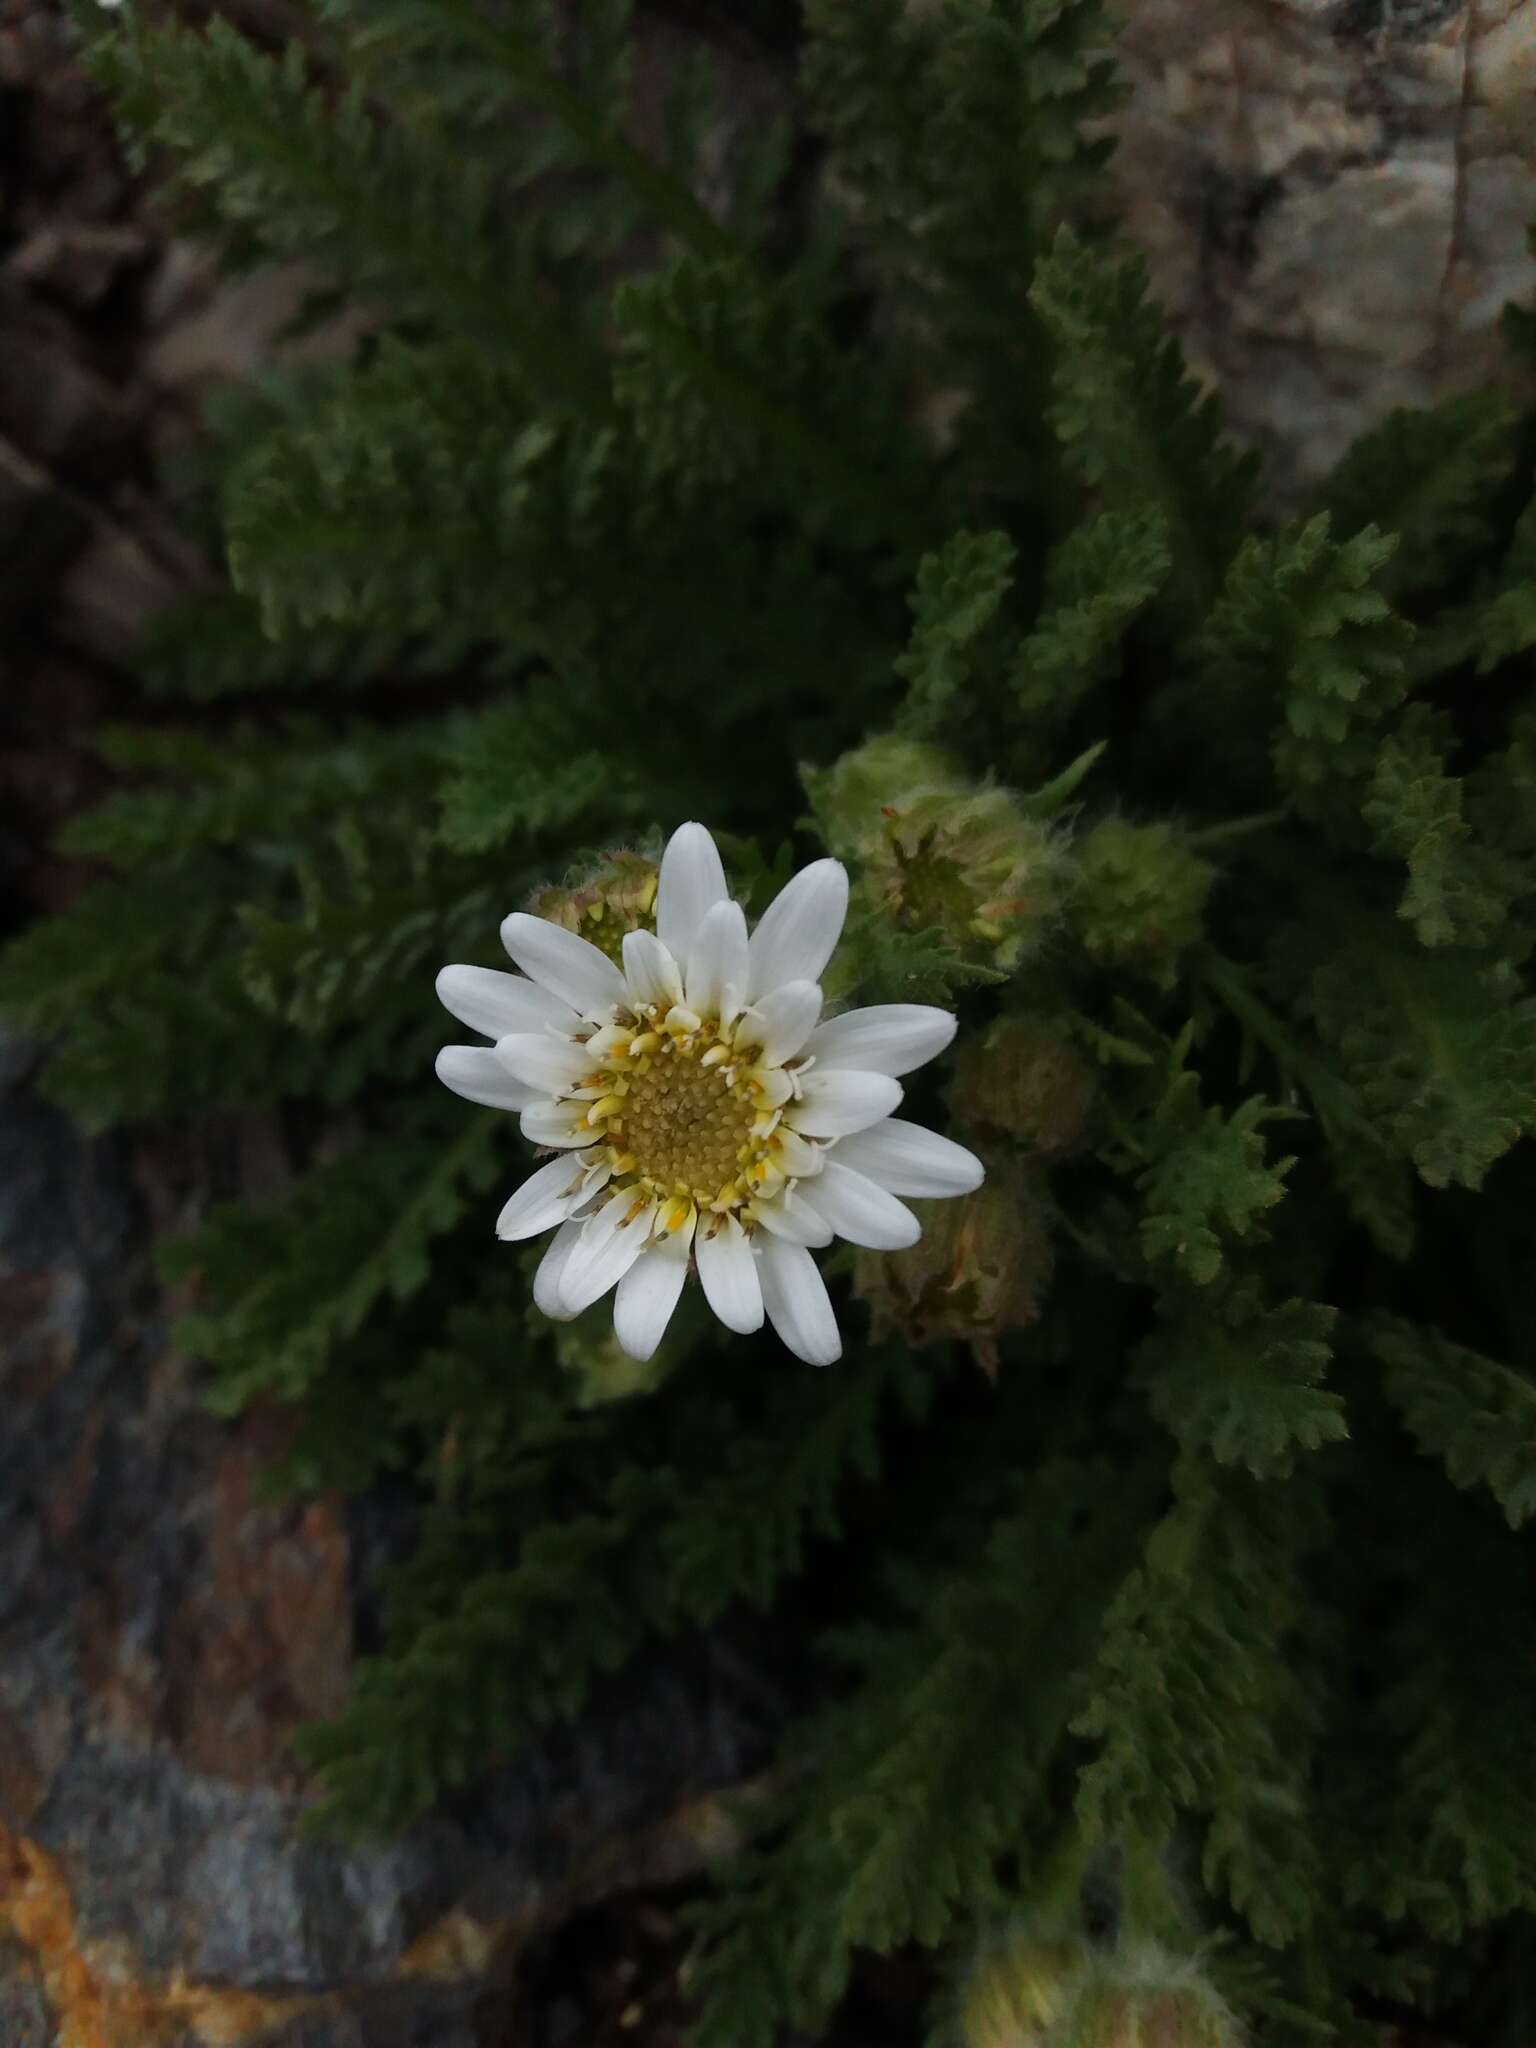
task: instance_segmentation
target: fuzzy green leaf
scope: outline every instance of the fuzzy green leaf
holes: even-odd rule
[[[1394,615],[1376,583],[1394,551],[1394,542],[1369,526],[1340,544],[1332,540],[1326,513],[1271,538],[1250,537],[1233,559],[1223,590],[1199,638],[1198,658],[1209,688],[1221,694],[1248,737],[1256,704],[1277,693],[1280,724],[1272,742],[1273,765],[1282,787],[1313,811],[1341,786],[1350,790],[1368,779],[1375,760],[1374,726],[1402,700],[1408,627]]]
[[[1166,1842],[1181,1809],[1206,1818],[1206,1883],[1224,1888],[1261,1941],[1278,1946],[1296,1939],[1315,1913],[1319,1896],[1316,1841],[1309,1824],[1309,1765],[1319,1720],[1315,1673],[1296,1661],[1295,1646],[1305,1633],[1308,1603],[1298,1565],[1322,1534],[1318,1500],[1299,1481],[1274,1489],[1241,1475],[1213,1476],[1193,1465],[1179,1474],[1179,1501],[1152,1533],[1143,1565],[1128,1576],[1107,1615],[1089,1702],[1073,1726],[1103,1748],[1081,1777],[1077,1809],[1087,1830],[1118,1840]]]
[[[993,628],[1014,576],[1015,549],[1005,534],[961,532],[919,564],[915,590],[909,601],[915,622],[911,642],[894,667],[910,688],[901,724],[919,738],[951,737],[956,719],[968,708],[965,701],[983,675],[990,685],[996,652]]]
[[[1267,1163],[1261,1126],[1282,1112],[1256,1096],[1229,1117],[1212,1107],[1186,1133],[1178,1137],[1147,1167],[1138,1184],[1146,1200],[1140,1236],[1147,1260],[1171,1259],[1183,1274],[1200,1286],[1212,1282],[1222,1268],[1225,1234],[1244,1239],[1253,1231],[1259,1217],[1285,1197],[1284,1178],[1295,1161],[1290,1157]]]
[[[389,1136],[367,1139],[346,1157],[310,1173],[287,1201],[266,1208],[233,1203],[217,1209],[194,1234],[167,1247],[162,1260],[168,1276],[196,1281],[201,1305],[180,1321],[179,1342],[214,1368],[221,1410],[235,1413],[260,1392],[292,1400],[304,1391],[339,1342],[354,1335],[380,1302],[406,1300],[427,1282],[431,1243],[456,1224],[473,1198],[487,1191],[496,1171],[500,1124],[489,1114],[430,1102]]]
[[[1164,517],[1154,507],[1129,512],[1103,511],[1073,530],[1048,560],[1042,613],[1012,662],[1012,683],[1031,738],[1048,738],[1072,715],[1092,689],[1115,671],[1121,642],[1129,625],[1151,603],[1167,580],[1172,565]]]
[[[1254,464],[1222,442],[1215,402],[1189,379],[1177,341],[1166,334],[1158,311],[1147,298],[1145,265],[1138,259],[1112,260],[1063,229],[1038,270],[1031,297],[1058,346],[1052,419],[1071,467],[1117,511],[1160,514],[1170,537],[1175,591],[1185,605],[1203,605],[1213,590],[1241,527],[1253,486]]]
[[[1387,1368],[1384,1387],[1424,1450],[1442,1458],[1452,1482],[1463,1489],[1485,1484],[1498,1500],[1512,1529],[1536,1514],[1536,1385],[1526,1376],[1446,1339],[1433,1330],[1381,1315],[1370,1326],[1371,1345]]]
[[[1337,1312],[1330,1307],[1294,1299],[1268,1307],[1257,1284],[1250,1280],[1208,1299],[1168,1310],[1157,1332],[1141,1350],[1139,1365],[1154,1413],[1185,1449],[1206,1451],[1221,1465],[1243,1465],[1258,1478],[1289,1475],[1297,1448],[1311,1451],[1348,1436],[1341,1397],[1321,1386],[1330,1358],[1330,1337]]]
[[[1354,444],[1329,480],[1323,496],[1335,532],[1347,537],[1371,525],[1396,536],[1396,552],[1383,571],[1382,586],[1390,595],[1435,588],[1491,540],[1498,494],[1518,459],[1519,406],[1501,389],[1465,392],[1423,410],[1396,410]]]
[[[1341,1059],[1363,1107],[1384,1139],[1412,1160],[1429,1186],[1457,1183],[1476,1189],[1493,1163],[1536,1121],[1536,1000],[1526,996],[1508,963],[1449,947],[1426,953],[1404,931],[1400,939],[1362,928],[1313,978],[1312,999],[1319,1028]]]
[[[1449,720],[1417,704],[1410,709],[1398,730],[1383,741],[1362,815],[1373,829],[1377,852],[1396,855],[1407,863],[1410,878],[1398,910],[1425,946],[1479,945],[1492,939],[1505,919],[1511,899],[1520,892],[1525,876],[1496,850],[1473,841],[1463,813],[1463,783],[1445,772],[1445,753],[1451,739]]]

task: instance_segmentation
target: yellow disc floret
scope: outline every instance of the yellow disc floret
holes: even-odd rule
[[[755,1110],[745,1086],[727,1080],[728,1067],[720,1063],[705,1066],[694,1050],[667,1039],[630,1080],[610,1129],[613,1140],[636,1161],[635,1171],[662,1191],[689,1192],[697,1202],[710,1204],[750,1161]]]
[[[743,1023],[728,1027],[677,1005],[663,1015],[653,1008],[636,1009],[631,1018],[596,1033],[588,1043],[595,1071],[574,1097],[589,1104],[584,1117],[596,1142],[605,1143],[615,1192],[633,1184],[638,1199],[661,1201],[665,1227],[675,1228],[695,1211],[731,1212],[784,1182],[785,1174],[774,1158],[780,1147],[778,1111],[791,1089],[784,1071],[759,1066],[757,1049]]]

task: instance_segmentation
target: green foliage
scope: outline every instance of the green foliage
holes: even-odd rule
[[[1474,1940],[1475,1931],[1510,1915],[1527,1915],[1536,1903],[1536,1806],[1529,1769],[1536,1656],[1531,1647],[1529,1582],[1524,1560],[1483,1517],[1446,1516],[1440,1526],[1476,1570],[1479,1589],[1513,1625],[1489,1628],[1487,1610],[1477,1601],[1456,1598],[1444,1581],[1427,1589],[1389,1644],[1394,1680],[1384,1692],[1373,1732],[1391,1766],[1382,1790],[1394,1817],[1376,1856],[1355,1852],[1348,1875],[1356,1892],[1366,1889],[1391,1921],[1421,1921],[1448,1942]]]
[[[1326,513],[1272,537],[1250,537],[1239,549],[1199,637],[1198,656],[1204,683],[1221,697],[1235,725],[1241,715],[1245,737],[1253,731],[1254,709],[1267,701],[1274,706],[1273,767],[1280,789],[1309,814],[1332,818],[1340,797],[1352,807],[1354,790],[1372,771],[1377,741],[1373,728],[1401,702],[1408,627],[1394,615],[1376,583],[1395,552],[1395,539],[1369,526],[1341,542],[1333,541]]]
[[[1382,1315],[1370,1330],[1374,1350],[1388,1369],[1384,1387],[1424,1451],[1441,1457],[1454,1484],[1463,1488],[1487,1485],[1501,1506],[1512,1529],[1536,1513],[1536,1387],[1529,1378],[1444,1338],[1437,1332]]]
[[[1122,97],[1098,0],[808,0],[798,71],[639,46],[625,0],[309,0],[286,52],[213,20],[73,2],[132,148],[233,266],[302,264],[328,347],[217,399],[178,483],[189,526],[233,576],[154,624],[138,658],[152,710],[102,739],[108,790],[60,839],[80,887],[0,956],[0,1010],[49,1045],[46,1088],[87,1124],[264,1111],[291,1170],[276,1199],[223,1201],[163,1254],[218,1409],[276,1404],[293,1429],[276,1485],[409,1493],[419,1540],[389,1575],[380,1639],[343,1711],[303,1737],[324,1822],[362,1835],[406,1822],[599,1698],[601,1675],[706,1626],[731,1650],[743,1607],[815,1634],[768,1800],[742,1803],[750,1844],[700,1907],[692,1975],[701,2048],[756,2048],[826,2029],[865,1949],[927,1948],[954,1979],[984,1926],[1094,1922],[1204,1962],[1265,2048],[1349,2048],[1392,2035],[1515,2041],[1533,1964],[1536,1708],[1529,1545],[1536,1501],[1526,1156],[1508,1156],[1536,1119],[1536,523],[1531,409],[1489,390],[1384,421],[1294,518],[1277,515],[1116,239],[1105,120]],[[438,967],[492,961],[500,919],[607,869],[642,920],[661,834],[688,817],[716,828],[736,891],[755,916],[802,861],[829,850],[850,868],[850,919],[822,985],[832,1003],[940,1003],[960,1014],[953,1069],[909,1076],[910,1113],[985,1153],[987,1187],[926,1214],[919,1287],[873,1250],[827,1258],[846,1354],[825,1374],[720,1332],[693,1285],[653,1359],[623,1359],[605,1305],[556,1327],[529,1300],[539,1250],[498,1243],[494,1209],[528,1165],[511,1123],[436,1086]]]
[[[1355,444],[1328,480],[1324,497],[1334,531],[1347,538],[1374,524],[1397,535],[1397,549],[1384,573],[1387,593],[1434,591],[1461,567],[1485,552],[1495,536],[1499,493],[1518,461],[1520,409],[1506,392],[1491,390],[1465,393],[1422,411],[1397,410]]]
[[[1496,934],[1525,878],[1496,848],[1474,841],[1463,813],[1463,784],[1443,771],[1450,736],[1449,721],[1417,704],[1381,746],[1369,796],[1361,809],[1366,823],[1374,828],[1378,852],[1397,855],[1407,863],[1410,878],[1398,911],[1425,946],[1486,944]]]
[[[1051,419],[1073,472],[1115,511],[1159,514],[1172,540],[1172,586],[1185,607],[1206,602],[1244,522],[1253,482],[1253,464],[1222,444],[1214,398],[1198,394],[1175,340],[1164,332],[1159,311],[1148,297],[1145,266],[1138,258],[1111,260],[1064,228],[1037,272],[1031,297],[1057,345]]]
[[[1258,1216],[1284,1199],[1284,1177],[1295,1160],[1266,1161],[1261,1126],[1277,1113],[1262,1097],[1253,1097],[1228,1118],[1217,1108],[1191,1118],[1187,1126],[1144,1172],[1139,1183],[1146,1199],[1141,1228],[1143,1251],[1150,1262],[1167,1257],[1196,1285],[1207,1285],[1221,1271],[1223,1252],[1218,1227],[1240,1238],[1249,1235]],[[1177,1103],[1185,1121],[1184,1102],[1174,1096],[1169,1105]]]
[[[976,534],[961,532],[939,552],[921,561],[911,605],[915,620],[911,643],[896,664],[896,672],[910,685],[903,723],[917,736],[943,738],[968,695],[977,689],[978,671],[986,661],[986,641],[1011,584],[1015,557],[1013,545],[1003,532]]]
[[[1044,751],[1095,686],[1114,674],[1125,631],[1161,590],[1171,567],[1165,522],[1157,510],[1103,511],[1072,530],[1053,552],[1046,566],[1044,598],[1039,618],[1018,649],[1012,678],[1030,747]]]
[[[1475,1190],[1487,1172],[1536,1119],[1536,1000],[1522,994],[1519,978],[1506,961],[1447,947],[1428,953],[1392,931],[1355,925],[1312,979],[1311,1000],[1319,1031],[1336,1053],[1346,1078],[1382,1140],[1408,1157],[1431,1188],[1457,1182]]]
[[[479,1569],[465,1582],[464,1528],[455,1519],[436,1539],[449,1550],[447,1572],[429,1544],[405,1576],[388,1656],[363,1666],[353,1702],[335,1722],[310,1731],[305,1753],[326,1778],[328,1819],[352,1830],[401,1823],[429,1804],[436,1787],[462,1783],[550,1722],[574,1713],[599,1673],[614,1668],[647,1637],[715,1619],[733,1598],[766,1604],[782,1579],[800,1569],[809,1539],[833,1531],[850,1472],[872,1478],[879,1465],[879,1426],[889,1405],[920,1413],[927,1394],[910,1359],[873,1348],[831,1391],[813,1398],[811,1382],[782,1378],[733,1445],[733,1403],[692,1386],[684,1392],[667,1462],[637,1462],[615,1426],[602,1436],[524,1428],[493,1477],[493,1493],[532,1494],[521,1505],[549,1513],[526,1467],[553,1462],[568,1502],[589,1493],[590,1505],[557,1521],[512,1516],[517,1555],[508,1569],[484,1571],[484,1529],[471,1520]],[[505,1325],[495,1337],[507,1369]]]
[[[230,1205],[215,1210],[199,1231],[168,1249],[163,1263],[170,1278],[191,1279],[219,1305],[215,1315],[194,1311],[181,1321],[180,1341],[210,1363],[217,1377],[216,1402],[224,1412],[236,1412],[261,1393],[293,1400],[318,1375],[337,1343],[355,1334],[378,1302],[412,1296],[428,1276],[431,1243],[458,1222],[474,1196],[489,1188],[496,1165],[496,1128],[482,1115],[462,1127],[435,1102],[396,1129],[367,1141],[338,1161],[313,1169],[289,1200],[269,1210]]]
[[[1341,1396],[1320,1387],[1330,1360],[1330,1338],[1336,1311],[1322,1305],[1293,1299],[1268,1308],[1255,1281],[1217,1289],[1213,1297],[1171,1306],[1138,1361],[1153,1411],[1187,1452],[1208,1452],[1220,1465],[1244,1465],[1257,1477],[1285,1477],[1291,1472],[1295,1447],[1311,1450],[1348,1436]]]
[[[1050,1758],[1078,1701],[1080,1661],[1110,1576],[1123,1556],[1126,1525],[1113,1506],[1080,1528],[1071,1507],[1102,1473],[1062,1460],[1044,1464],[1022,1495],[999,1512],[966,1570],[904,1581],[896,1588],[907,1626],[852,1630],[829,1647],[857,1672],[857,1689],[804,1730],[804,1781],[783,1805],[783,1841],[745,1862],[725,1900],[702,1916],[705,1929],[722,1931],[698,1975],[702,2047],[771,2048],[780,2015],[809,2030],[818,2027],[841,1993],[855,1946],[894,1947],[913,1939],[931,1945],[995,1896],[994,1864],[1047,1802]],[[1009,1740],[998,1745],[987,1732],[1007,1725]],[[805,1913],[806,1898],[818,1899],[825,1910]]]
[[[1301,1566],[1325,1528],[1315,1492],[1300,1480],[1281,1490],[1241,1476],[1218,1477],[1191,1460],[1177,1474],[1178,1501],[1151,1532],[1143,1562],[1125,1579],[1108,1611],[1088,1701],[1075,1726],[1104,1746],[1082,1775],[1078,1806],[1085,1828],[1124,1842],[1166,1842],[1181,1812],[1197,1817],[1203,1839],[1202,1871],[1210,1888],[1225,1891],[1258,1940],[1282,1948],[1305,1933],[1320,1903],[1322,1881],[1315,1838],[1308,1825],[1321,1674],[1297,1656],[1306,1636],[1308,1603]]]

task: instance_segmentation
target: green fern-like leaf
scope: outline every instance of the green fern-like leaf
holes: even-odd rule
[[[1146,1201],[1141,1233],[1144,1254],[1150,1262],[1168,1257],[1196,1285],[1209,1284],[1222,1268],[1224,1232],[1241,1239],[1249,1235],[1261,1215],[1284,1198],[1284,1178],[1295,1159],[1266,1162],[1261,1126],[1279,1113],[1271,1103],[1255,1096],[1229,1118],[1211,1108],[1148,1167],[1139,1182]]]
[[[1209,687],[1245,710],[1245,725],[1251,731],[1254,704],[1278,692],[1279,725],[1272,742],[1273,765],[1283,788],[1312,812],[1325,806],[1335,789],[1357,790],[1373,770],[1376,741],[1371,728],[1401,701],[1404,690],[1404,655],[1410,632],[1375,585],[1393,552],[1393,542],[1369,526],[1342,543],[1332,540],[1326,514],[1270,538],[1250,537],[1239,550],[1200,637],[1199,660]]]
[[[1164,1843],[1182,1809],[1206,1817],[1205,1872],[1209,1885],[1225,1888],[1260,1940],[1277,1947],[1295,1939],[1311,1920],[1321,1893],[1315,1841],[1309,1825],[1309,1762],[1317,1731],[1316,1678],[1296,1663],[1295,1644],[1304,1631],[1307,1603],[1298,1567],[1322,1528],[1316,1496],[1297,1481],[1272,1489],[1244,1476],[1214,1477],[1191,1462],[1180,1475],[1179,1501],[1153,1532],[1143,1565],[1127,1578],[1108,1614],[1089,1701],[1074,1726],[1103,1747],[1082,1776],[1078,1806],[1085,1828],[1113,1839]]]
[[[999,532],[977,534],[962,532],[920,563],[911,605],[915,621],[911,642],[895,666],[910,688],[902,722],[918,737],[953,737],[956,721],[964,721],[968,696],[996,664],[994,625],[1012,582],[1015,552],[1007,536]]]
[[[1047,1465],[1024,1491],[1024,1503],[998,1518],[978,1555],[936,1587],[909,1587],[902,1605],[917,1608],[905,1628],[861,1630],[842,1641],[842,1652],[862,1673],[851,1699],[824,1710],[804,1733],[810,1779],[789,1803],[788,1837],[770,1856],[750,1861],[720,1903],[701,1915],[710,1942],[693,1979],[702,2005],[699,2042],[767,2048],[785,2020],[815,2032],[841,1993],[855,1945],[887,1950],[909,1940],[939,1942],[958,1914],[994,1897],[993,1864],[1000,1852],[1041,1827],[1049,1759],[1078,1701],[1078,1667],[1090,1644],[1101,1598],[1125,1553],[1121,1514],[1108,1509],[1083,1529],[1063,1509],[1084,1479],[1083,1467]]]
[[[1057,346],[1053,421],[1071,468],[1116,511],[1160,514],[1172,542],[1173,588],[1183,606],[1201,609],[1216,587],[1242,523],[1253,485],[1254,465],[1222,442],[1215,402],[1198,394],[1176,342],[1165,333],[1157,309],[1147,300],[1146,269],[1139,259],[1110,259],[1064,230],[1038,271],[1031,295]]]
[[[1341,1059],[1361,1104],[1384,1140],[1413,1160],[1422,1178],[1434,1188],[1454,1182],[1476,1189],[1491,1165],[1536,1121],[1536,999],[1526,997],[1509,963],[1456,949],[1422,950],[1405,931],[1400,942],[1362,928],[1312,979],[1312,1000],[1320,1030]]]
[[[720,1613],[733,1598],[764,1602],[786,1575],[800,1568],[809,1539],[830,1529],[849,1472],[874,1472],[881,1412],[892,1402],[920,1414],[926,1393],[908,1355],[888,1349],[867,1351],[833,1386],[781,1378],[750,1430],[741,1431],[720,1401],[683,1402],[675,1431],[658,1457],[644,1464],[603,1451],[589,1429],[572,1428],[542,1400],[520,1406],[518,1433],[489,1477],[498,1488],[526,1492],[530,1468],[553,1450],[562,1497],[594,1493],[591,1467],[603,1472],[590,1512],[531,1527],[511,1568],[465,1575],[466,1548],[449,1528],[443,1568],[413,1568],[391,1653],[364,1667],[355,1697],[338,1720],[309,1731],[305,1754],[322,1775],[328,1818],[358,1832],[394,1826],[418,1812],[445,1786],[460,1784],[550,1722],[574,1712],[598,1674],[619,1664],[649,1632],[669,1633]]]
[[[1508,393],[1492,390],[1463,393],[1424,410],[1396,410],[1354,444],[1329,480],[1323,497],[1335,532],[1347,537],[1372,525],[1396,536],[1396,551],[1382,571],[1382,587],[1390,596],[1407,591],[1422,593],[1445,582],[1463,562],[1486,548],[1492,536],[1498,494],[1518,459],[1519,407]]]
[[[1370,1326],[1372,1348],[1387,1367],[1385,1389],[1423,1449],[1441,1458],[1453,1483],[1462,1489],[1486,1485],[1499,1502],[1512,1529],[1536,1514],[1536,1387],[1526,1376],[1400,1318],[1377,1317]]]
[[[1489,1628],[1487,1601],[1495,1602],[1495,1612],[1525,1621],[1531,1612],[1526,1562],[1508,1536],[1464,1516],[1435,1518],[1441,1540],[1455,1542],[1471,1570],[1468,1580],[1443,1580],[1423,1588],[1412,1612],[1385,1647],[1398,1676],[1386,1691],[1372,1733],[1393,1767],[1382,1797],[1388,1822],[1376,1854],[1358,1857],[1353,1888],[1390,1919],[1425,1924],[1444,1940],[1464,1943],[1475,1929],[1536,1907],[1536,1800],[1528,1764],[1536,1729],[1536,1660],[1529,1627]],[[1478,1587],[1475,1599],[1457,1593],[1463,1583]]]
[[[1285,1477],[1291,1471],[1297,1449],[1314,1450],[1348,1436],[1341,1397],[1320,1385],[1329,1363],[1335,1310],[1295,1299],[1268,1307],[1257,1284],[1250,1280],[1219,1291],[1215,1298],[1168,1310],[1158,1330],[1143,1349],[1139,1362],[1153,1411],[1186,1450],[1208,1452],[1221,1465],[1243,1465],[1257,1477]]]
[[[312,1172],[286,1201],[265,1209],[232,1204],[216,1210],[193,1236],[168,1247],[163,1260],[168,1276],[196,1280],[200,1305],[180,1323],[180,1343],[214,1368],[219,1408],[234,1413],[260,1391],[291,1400],[303,1393],[339,1342],[354,1335],[380,1302],[406,1300],[427,1281],[431,1243],[458,1222],[471,1200],[488,1188],[496,1170],[499,1125],[494,1117],[432,1102],[385,1138],[366,1140],[344,1158]]]
[[[1449,721],[1422,706],[1413,706],[1397,731],[1383,741],[1362,815],[1374,831],[1377,851],[1406,860],[1410,878],[1398,911],[1426,946],[1477,945],[1491,941],[1504,921],[1512,898],[1521,892],[1526,878],[1499,851],[1474,841],[1463,813],[1463,784],[1445,773],[1445,752],[1450,739]]]
[[[551,403],[589,412],[606,410],[608,394],[603,364],[585,335],[551,310],[539,288],[537,253],[504,229],[493,184],[483,165],[433,146],[405,120],[382,121],[356,86],[337,97],[312,84],[300,44],[273,58],[217,15],[203,35],[178,27],[148,25],[134,8],[89,47],[92,69],[118,105],[139,157],[155,147],[225,232],[256,243],[268,257],[296,257],[401,315],[473,334]]]
[[[1092,689],[1115,672],[1121,642],[1129,625],[1155,599],[1172,569],[1164,520],[1156,508],[1129,512],[1103,511],[1072,531],[1048,560],[1041,613],[1012,662],[1012,682],[1030,744],[1038,751],[1075,712]]]

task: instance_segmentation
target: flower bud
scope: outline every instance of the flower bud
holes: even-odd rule
[[[1019,1929],[996,1936],[981,1948],[959,1988],[956,2010],[957,2032],[962,2048],[1041,2048],[1054,2037],[1050,2031],[1072,2007],[1089,1967],[1090,1952],[1083,1939]]]
[[[653,928],[658,871],[658,863],[636,852],[623,850],[607,854],[601,864],[580,880],[543,888],[532,898],[527,907],[531,914],[554,922],[588,940],[616,962],[620,959],[623,938],[628,931]]]
[[[1004,1133],[1023,1142],[1038,1158],[1051,1159],[1070,1153],[1080,1144],[1094,1082],[1086,1064],[1067,1041],[1039,1023],[1025,1017],[1006,1016],[996,1021],[983,1038],[967,1040],[959,1052],[949,1101],[958,1120],[972,1129]]]
[[[1147,974],[1166,987],[1172,981],[1177,956],[1202,935],[1204,906],[1215,871],[1191,850],[1178,828],[1163,821],[1139,826],[1115,815],[1102,820],[1078,845],[1078,886],[1073,899],[1073,918],[1088,954],[1100,966],[1130,968]]]
[[[1062,902],[1066,865],[1062,838],[1045,823],[1029,818],[1008,791],[970,784],[939,749],[898,738],[880,738],[845,756],[825,772],[805,779],[818,822],[831,849],[857,866],[864,894],[901,927],[938,934],[968,960],[1010,969],[1038,946]]]
[[[1178,1961],[1151,1945],[1097,1965],[1082,1985],[1059,2029],[1050,2036],[1050,2048],[1241,2048],[1242,2033],[1231,2011],[1191,1964]]]
[[[987,1178],[980,1188],[958,1200],[912,1203],[923,1220],[923,1235],[915,1246],[896,1253],[860,1253],[855,1269],[855,1291],[871,1305],[877,1331],[894,1330],[916,1348],[947,1339],[967,1341],[985,1372],[996,1373],[998,1340],[1006,1331],[1031,1324],[1039,1316],[1053,1260],[1039,1191],[1031,1173],[1016,1159],[995,1156],[987,1160]]]

